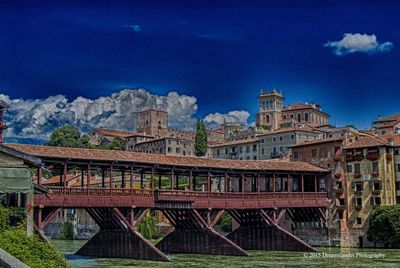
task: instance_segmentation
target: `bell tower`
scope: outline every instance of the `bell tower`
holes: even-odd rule
[[[269,92],[265,92],[264,93],[262,89],[258,97],[259,101],[259,111],[256,117],[256,126],[267,130],[272,131],[277,130],[281,121],[281,115],[283,104],[283,100],[284,100],[282,92],[274,89]]]
[[[1,100],[0,101],[0,143],[3,143],[3,132],[7,127],[4,123],[4,113],[8,107],[8,104],[5,102]]]

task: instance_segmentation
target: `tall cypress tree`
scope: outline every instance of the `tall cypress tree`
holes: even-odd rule
[[[195,152],[196,156],[205,156],[207,152],[208,148],[207,136],[207,132],[206,127],[203,121],[199,119],[197,119],[197,126],[195,138]]]

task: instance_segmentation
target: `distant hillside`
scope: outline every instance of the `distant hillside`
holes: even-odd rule
[[[4,141],[6,143],[13,143],[26,144],[43,145],[47,142],[47,140],[41,139],[29,138],[11,137],[6,137]]]

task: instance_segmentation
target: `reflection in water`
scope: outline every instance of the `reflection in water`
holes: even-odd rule
[[[115,268],[120,267],[194,267],[198,268],[207,267],[249,267],[253,268],[258,267],[296,267],[300,266],[309,267],[400,267],[400,250],[384,249],[349,249],[341,251],[341,248],[319,248],[317,254],[310,255],[310,253],[296,252],[256,251],[250,251],[250,256],[246,257],[242,257],[209,255],[192,255],[184,254],[170,255],[171,262],[163,262],[147,261],[127,259],[117,259],[95,258],[73,255],[86,241],[67,241],[53,240],[52,242],[63,251],[73,267],[111,267]],[[383,254],[385,258],[375,258],[377,254]],[[339,257],[339,253],[343,253],[343,257]]]

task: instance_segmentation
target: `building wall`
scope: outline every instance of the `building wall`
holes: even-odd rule
[[[194,146],[194,142],[189,140],[185,140],[174,138],[164,138],[141,143],[134,145],[134,151],[140,152],[160,154],[178,156],[194,156],[195,154]]]
[[[317,139],[322,135],[319,133],[308,132],[298,131],[289,131],[291,132],[278,133],[274,134],[274,133],[264,135],[259,137],[260,141],[260,150],[259,159],[266,159],[277,158],[283,155],[289,155],[290,151],[289,152],[288,146],[300,143],[307,141],[312,141]]]
[[[168,131],[168,113],[162,111],[154,110],[147,110],[145,111],[141,111],[136,114],[136,130],[139,132],[144,132],[149,135],[153,136],[157,138],[162,137],[167,135]]]
[[[218,159],[227,159],[250,160],[258,160],[259,158],[259,141],[257,140],[258,141],[250,142],[250,143],[245,141],[241,144],[230,145],[222,146],[212,147],[212,157]]]
[[[366,233],[368,229],[368,220],[373,208],[382,205],[393,205],[396,203],[393,155],[393,150],[383,146],[379,148],[379,158],[375,160],[371,160],[367,159],[367,148],[362,149],[364,159],[360,161],[345,161],[345,178],[347,181],[347,190],[348,202],[347,206],[348,216],[348,223],[350,235],[350,246],[356,247],[359,246],[359,237],[362,237],[364,246],[374,246],[367,239]],[[380,183],[380,190],[373,190],[373,182]],[[379,169],[378,173],[373,172],[373,165],[374,161],[378,165]],[[373,199],[380,199],[380,204],[375,205],[371,203]],[[356,165],[360,165],[360,173],[356,172]],[[362,190],[357,190],[355,185],[362,185]],[[356,198],[361,198],[361,204],[356,203]]]
[[[313,109],[309,108],[311,109],[306,109],[292,110],[282,111],[282,118],[281,123],[284,123],[294,121],[298,123],[307,124],[305,123],[315,126],[328,124],[328,115],[317,110],[318,109]]]

